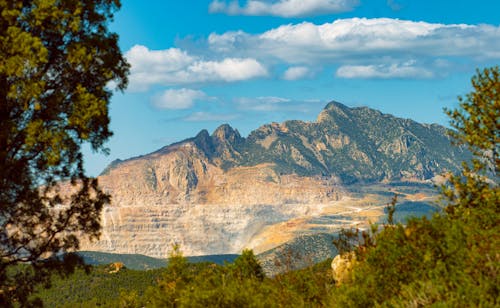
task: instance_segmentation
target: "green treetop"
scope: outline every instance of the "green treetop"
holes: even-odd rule
[[[464,97],[459,97],[459,108],[445,111],[451,117],[451,124],[456,130],[453,134],[457,143],[466,145],[474,156],[472,163],[464,163],[462,173],[450,179],[451,186],[443,191],[451,202],[446,211],[451,215],[467,219],[469,209],[481,207],[487,211],[493,211],[497,213],[500,209],[500,196],[499,181],[500,159],[499,155],[500,149],[500,73],[499,66],[478,71],[472,79],[473,90]]]

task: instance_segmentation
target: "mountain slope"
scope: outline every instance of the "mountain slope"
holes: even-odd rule
[[[140,158],[145,159],[156,155],[180,151],[183,146],[192,145],[197,151],[196,157],[202,156],[210,163],[226,171],[236,167],[272,164],[272,169],[279,174],[296,174],[302,176],[337,176],[345,183],[364,181],[428,180],[446,170],[456,170],[468,155],[463,148],[450,147],[450,139],[445,128],[435,124],[420,124],[412,120],[397,118],[366,107],[351,108],[336,102],[330,102],[321,113],[316,122],[288,121],[280,124],[276,123],[265,125],[254,131],[246,138],[242,138],[238,132],[226,124],[216,129],[211,136],[205,129],[195,137],[164,148],[154,153]],[[190,182],[195,181],[193,176]]]
[[[239,143],[243,157],[240,163],[247,165],[274,161],[281,172],[308,175],[334,175],[339,177],[346,183],[365,181],[426,180],[446,170],[455,170],[467,155],[461,148],[450,148],[450,139],[445,128],[441,126],[420,124],[410,120],[397,118],[366,107],[356,108],[349,108],[339,103],[330,102],[320,114],[316,122],[308,123],[297,121],[289,121],[279,124],[266,125],[251,133],[245,143]]]
[[[194,137],[165,147],[146,155],[112,163],[99,178],[99,183],[112,197],[112,203],[104,209],[102,216],[103,230],[101,240],[96,243],[82,242],[82,249],[166,257],[173,243],[179,243],[186,255],[203,255],[240,253],[243,248],[271,249],[300,234],[320,232],[311,220],[325,215],[329,217],[348,216],[352,219],[333,220],[332,226],[321,226],[321,232],[333,232],[341,227],[364,224],[370,219],[375,221],[383,212],[383,205],[389,201],[386,195],[355,196],[349,192],[353,185],[371,185],[381,182],[426,182],[447,170],[454,171],[468,155],[462,148],[451,147],[446,128],[441,126],[420,124],[410,120],[397,118],[366,107],[350,108],[339,103],[333,102],[327,105],[315,122],[289,121],[264,125],[245,138],[229,125],[222,125],[211,134],[204,130]]]

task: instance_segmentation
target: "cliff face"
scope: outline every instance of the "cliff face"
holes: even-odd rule
[[[275,165],[271,164],[261,164],[254,166],[248,166],[236,167],[226,170],[212,163],[206,155],[191,141],[169,149],[145,157],[124,162],[99,177],[100,185],[113,196],[112,207],[118,206],[135,207],[139,205],[152,206],[183,204],[253,205],[276,205],[286,203],[320,203],[338,199],[338,182],[334,176],[320,176],[306,177],[293,174],[280,174],[274,169]]]
[[[137,253],[157,257],[166,257],[173,244],[180,244],[185,255],[197,255],[231,253],[240,253],[260,230],[265,226],[305,215],[315,210],[313,204],[326,203],[338,200],[343,193],[334,177],[302,177],[295,175],[280,175],[274,170],[272,165],[263,164],[250,167],[236,167],[226,171],[210,162],[209,158],[195,144],[193,140],[171,148],[165,149],[146,157],[126,161],[99,178],[101,187],[112,195],[112,204],[104,209],[102,219],[103,227],[101,240],[95,243],[84,242],[81,249],[121,253]]]
[[[408,120],[400,119],[366,108],[349,108],[338,103],[330,103],[320,114],[316,122],[289,121],[264,125],[245,138],[228,125],[222,125],[210,135],[205,129],[195,137],[163,148],[151,154],[112,163],[99,178],[99,183],[112,197],[112,203],[102,211],[103,235],[98,243],[82,243],[82,250],[95,250],[119,253],[137,253],[164,258],[173,243],[179,243],[186,255],[238,253],[244,248],[270,247],[279,244],[279,240],[264,245],[259,239],[267,229],[276,230],[277,225],[292,221],[308,225],[303,218],[333,213],[332,206],[346,195],[344,183],[412,180],[420,181],[429,179],[445,170],[454,170],[467,155],[463,150],[450,147],[445,128],[435,125],[424,125]],[[360,206],[351,216],[359,215]]]

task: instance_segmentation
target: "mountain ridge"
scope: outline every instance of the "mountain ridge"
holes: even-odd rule
[[[220,126],[211,134],[206,130],[200,131],[196,136],[161,148],[154,152],[125,160],[115,160],[98,179],[103,190],[111,195],[111,203],[102,210],[102,238],[96,243],[82,241],[81,249],[118,253],[140,254],[156,257],[165,257],[174,243],[179,244],[187,255],[238,254],[245,248],[252,248],[258,253],[271,249],[303,235],[321,233],[334,233],[343,228],[367,226],[368,221],[377,222],[384,214],[383,209],[390,200],[386,193],[375,193],[376,189],[362,189],[368,185],[388,184],[392,192],[401,189],[393,183],[432,183],[433,179],[444,172],[457,170],[468,154],[464,149],[451,147],[446,128],[436,125],[423,125],[408,119],[402,119],[365,107],[353,108],[334,102],[327,105],[316,121],[308,122],[293,120],[262,125],[244,138],[237,130],[226,124]],[[432,200],[432,193],[423,193],[401,194],[400,201]],[[355,191],[366,191],[363,195]]]
[[[187,144],[193,144],[207,157],[209,161],[225,171],[238,166],[255,166],[261,164],[275,164],[274,169],[281,174],[297,174],[303,176],[338,176],[347,184],[359,181],[369,182],[403,180],[428,180],[444,170],[453,171],[460,167],[460,162],[469,158],[465,148],[449,148],[451,140],[447,133],[450,130],[437,124],[420,124],[413,120],[400,118],[366,107],[357,107],[351,108],[339,102],[333,101],[326,105],[314,122],[291,120],[280,123],[265,124],[250,133],[246,138],[228,124],[222,124],[211,134],[204,128],[196,136],[165,146],[149,154],[112,162],[102,174],[128,161],[147,158],[172,152]]]

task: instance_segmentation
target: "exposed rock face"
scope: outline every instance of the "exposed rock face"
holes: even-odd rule
[[[332,261],[331,265],[333,277],[337,285],[339,285],[348,280],[353,267],[356,262],[356,256],[354,251],[341,255],[337,255]]]
[[[435,125],[422,125],[410,120],[399,119],[367,108],[350,108],[338,103],[329,103],[314,122],[288,121],[281,124],[274,123],[262,126],[245,138],[228,125],[221,125],[211,135],[204,129],[196,137],[168,146],[148,155],[112,163],[99,178],[100,185],[112,196],[112,204],[103,210],[103,236],[97,244],[83,243],[82,249],[121,253],[136,253],[165,258],[173,243],[179,243],[186,255],[238,253],[250,243],[260,242],[254,238],[265,227],[303,217],[319,214],[326,205],[330,206],[345,195],[343,183],[409,180],[426,180],[446,170],[454,170],[467,155],[463,150],[450,147],[445,128]]]
[[[111,205],[104,209],[102,218],[103,226],[103,235],[100,241],[94,244],[84,243],[82,249],[121,253],[137,253],[157,257],[166,257],[173,243],[179,243],[185,255],[197,255],[231,253],[239,253],[264,226],[302,216],[315,211],[315,204],[332,202],[338,199],[342,193],[341,189],[336,180],[330,177],[302,177],[295,175],[279,175],[268,165],[232,168],[226,172],[208,162],[208,158],[199,153],[197,148],[185,143],[175,151],[162,155],[154,155],[148,159],[135,159],[123,163],[99,178],[101,186],[113,196]]]

